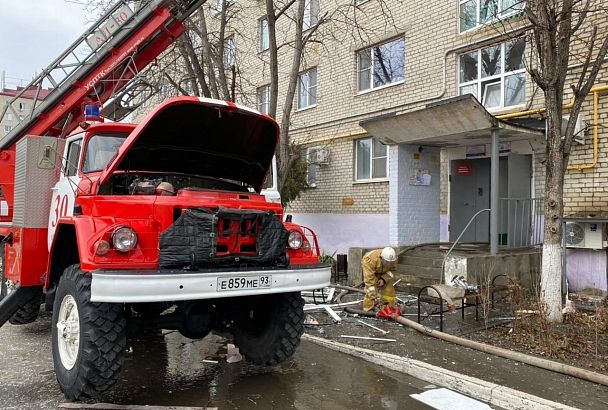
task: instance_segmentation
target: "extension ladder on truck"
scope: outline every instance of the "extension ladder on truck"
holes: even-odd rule
[[[23,170],[28,159],[19,157],[24,150],[17,149],[17,143],[29,135],[58,137],[65,136],[78,127],[88,107],[101,107],[129,84],[139,73],[168,47],[185,29],[183,23],[205,0],[150,0],[134,1],[120,0],[104,14],[67,49],[27,86],[4,106],[0,108],[0,121],[10,113],[18,123],[0,142],[0,250],[5,278],[8,270],[19,277],[15,289],[0,301],[0,327],[44,282],[40,272],[46,272],[48,259],[46,235],[47,227],[41,220],[34,224],[24,222],[24,214],[36,208],[36,215],[48,214],[51,186],[28,186]],[[37,201],[44,204],[46,211],[40,212],[40,207],[24,200],[24,191],[38,189]],[[24,111],[22,103],[26,95],[30,106]],[[51,89],[45,98],[41,97],[45,88]],[[5,248],[5,243],[12,244],[17,239],[15,244]]]
[[[60,136],[74,130],[82,119],[85,102],[94,102],[102,104],[126,86],[135,75],[165,50],[185,30],[181,22],[191,15],[204,0],[152,0],[137,2],[122,0],[115,4],[95,23],[26,87],[0,110],[0,121],[10,112],[19,122],[0,142],[0,149],[6,149],[27,134]],[[36,89],[31,108],[24,114],[19,108],[19,102],[25,93],[30,93]],[[39,92],[45,87],[51,87],[52,91],[42,100]],[[131,8],[130,3],[138,6]]]

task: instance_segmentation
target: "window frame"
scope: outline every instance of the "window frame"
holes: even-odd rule
[[[67,144],[65,160],[63,168],[62,173],[64,177],[71,177],[78,176],[80,171],[80,164],[83,152],[84,135],[80,134],[75,138],[68,141]],[[79,150],[77,155],[76,164],[70,162],[72,149],[78,142]],[[74,166],[74,173],[72,174],[69,173],[71,170],[70,166]]]
[[[459,0],[458,7],[458,34],[464,34],[478,29],[481,27],[493,24],[502,20],[506,19],[523,12],[526,5],[525,1],[521,1],[522,9],[514,9],[510,10],[505,13],[501,12],[496,16],[492,16],[488,21],[481,23],[481,0]],[[472,1],[476,2],[476,8],[475,25],[472,27],[465,30],[461,30],[461,8],[462,4],[466,3]],[[504,0],[496,0],[498,10],[502,9],[502,5]]]
[[[305,0],[304,12],[303,17],[303,32],[305,32],[313,27],[318,23],[320,14],[320,4],[319,0]]]
[[[212,12],[212,13],[215,17],[223,11],[223,0],[215,0],[211,2],[210,3],[210,8]],[[226,9],[232,5],[236,0],[226,0]]]
[[[271,94],[271,89],[270,84],[266,84],[257,88],[256,91],[257,108],[260,113],[268,114],[270,106]],[[262,95],[267,99],[264,101],[261,100]],[[266,106],[265,110],[261,108],[263,105]]]
[[[354,183],[362,183],[381,182],[385,182],[389,180],[389,147],[385,144],[380,141],[376,138],[372,136],[367,136],[369,137],[359,138],[354,140]],[[358,143],[363,140],[371,140],[371,145],[369,161],[370,161],[369,176],[368,178],[358,178],[358,172],[359,154]],[[378,159],[380,158],[386,158],[386,168],[384,177],[373,177],[374,165],[374,159]],[[386,156],[374,156],[374,140],[380,143],[385,146],[386,152]]]
[[[298,75],[297,98],[297,111],[307,110],[313,108],[317,106],[317,102],[318,80],[318,72],[317,67],[313,67],[302,72]],[[303,76],[307,76],[307,82],[308,86],[306,90],[306,100],[307,104],[304,106],[300,105],[301,88],[303,83],[302,78]],[[314,85],[311,86],[310,75],[313,70],[315,74],[314,76],[315,80]],[[314,89],[314,103],[310,103],[311,95],[310,89]]]
[[[356,74],[356,83],[357,95],[367,93],[385,88],[394,86],[405,83],[406,63],[406,46],[405,37],[401,35],[373,45],[356,51],[356,63],[357,67]],[[399,41],[403,41],[403,68],[402,79],[378,86],[374,87],[374,62],[376,59],[373,50],[384,45]],[[360,74],[363,70],[361,68],[361,54],[368,50],[370,50],[370,67],[365,70],[369,70],[369,75],[368,77],[370,88],[361,89],[360,78]]]
[[[526,100],[526,88],[527,78],[525,65],[523,62],[525,55],[525,47],[522,56],[522,62],[523,68],[511,71],[506,71],[506,48],[508,43],[518,40],[525,41],[522,37],[510,40],[494,45],[484,47],[464,53],[458,55],[457,90],[458,95],[464,95],[461,88],[475,86],[477,90],[476,94],[468,93],[474,95],[478,100],[487,110],[492,111],[507,109],[524,105]],[[482,76],[482,50],[500,45],[500,51],[501,55],[500,60],[500,73],[485,77]],[[522,102],[512,105],[505,105],[506,89],[506,78],[513,76],[520,76],[524,75],[524,93]],[[466,54],[471,54],[476,53],[477,63],[477,77],[473,80],[461,82],[462,61],[461,57]],[[500,84],[500,105],[492,107],[485,107],[484,95],[480,95],[482,91],[482,84],[491,82]],[[493,84],[487,84],[483,94],[485,95],[487,91],[487,87]]]
[[[258,20],[259,47],[259,52],[263,52],[269,49],[270,43],[269,39],[268,20],[267,16],[264,16]]]
[[[236,65],[236,40],[234,34],[232,34],[224,38],[224,54],[222,58],[222,62],[224,65],[224,69],[228,69]],[[228,64],[231,62],[233,64]]]

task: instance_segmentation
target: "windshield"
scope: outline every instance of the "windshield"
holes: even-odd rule
[[[106,166],[116,154],[128,135],[128,133],[108,133],[95,135],[89,138],[87,145],[82,172],[85,173],[99,171],[105,168]]]

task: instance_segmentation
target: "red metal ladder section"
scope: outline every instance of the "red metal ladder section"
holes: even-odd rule
[[[7,149],[25,135],[46,135],[57,136],[64,135],[76,128],[83,119],[85,103],[103,104],[122,90],[150,63],[159,55],[185,30],[182,22],[188,18],[205,0],[155,0],[133,1],[121,0],[115,4],[39,75],[27,86],[4,106],[0,108],[0,121],[9,113],[20,122],[0,141],[0,149]],[[35,94],[26,112],[19,104],[25,94]],[[137,107],[121,106],[122,111],[113,117],[125,117],[125,111]],[[41,98],[43,88],[53,88],[46,98]]]

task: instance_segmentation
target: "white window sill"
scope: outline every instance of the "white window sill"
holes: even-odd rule
[[[498,115],[510,113],[524,110],[526,106],[525,102],[524,104],[520,104],[512,106],[502,107],[486,108],[489,113],[495,116]]]
[[[365,184],[376,183],[384,183],[389,182],[389,179],[387,178],[379,178],[375,179],[357,180],[356,180],[351,184],[356,185]]]
[[[297,112],[301,112],[306,111],[311,109],[316,108],[317,104],[313,104],[315,105],[311,105],[301,108],[299,108],[295,111]]]
[[[356,96],[363,95],[376,91],[396,86],[401,85],[405,83],[405,80],[401,80],[399,81],[381,86],[380,87],[372,88],[360,91],[357,92]]]
[[[487,28],[497,23],[510,19],[514,17],[518,14],[524,15],[524,10],[519,11],[514,10],[504,15],[496,18],[492,18],[489,22],[480,23],[473,27],[464,31],[460,31],[460,26],[458,35],[463,35],[470,34],[475,31],[483,28]]]

